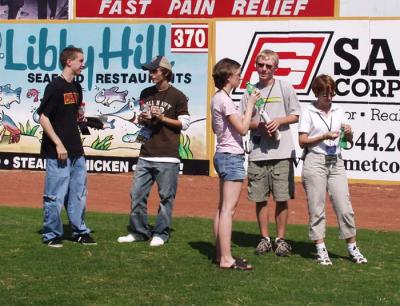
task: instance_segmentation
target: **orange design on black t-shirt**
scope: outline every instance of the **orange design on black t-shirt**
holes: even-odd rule
[[[78,94],[74,92],[70,92],[72,93],[64,93],[64,103],[65,105],[72,104],[76,104],[78,100]]]

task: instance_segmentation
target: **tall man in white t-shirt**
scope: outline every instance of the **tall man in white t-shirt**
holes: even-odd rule
[[[288,220],[288,200],[294,198],[294,181],[293,158],[295,158],[295,149],[289,125],[297,122],[300,112],[300,105],[293,87],[285,81],[275,79],[274,75],[279,63],[279,58],[277,53],[271,50],[263,50],[257,55],[255,64],[260,81],[255,85],[261,92],[261,96],[266,100],[265,104],[258,108],[252,119],[251,127],[251,139],[252,149],[249,155],[248,178],[248,200],[256,202],[256,214],[261,236],[261,240],[256,248],[255,254],[264,254],[274,249],[277,256],[290,256],[291,247],[285,240],[286,229]],[[268,228],[269,217],[268,213],[267,200],[271,192],[276,203],[275,217],[276,227],[275,249],[273,247]],[[265,111],[271,120],[267,123],[260,115],[260,111]],[[249,95],[245,94],[242,99],[243,110]],[[276,137],[276,131],[280,132],[280,137]]]

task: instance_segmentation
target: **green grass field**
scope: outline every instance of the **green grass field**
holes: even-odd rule
[[[88,213],[86,219],[98,243],[95,247],[75,244],[67,240],[61,249],[50,248],[42,244],[40,232],[43,212],[37,209],[23,209],[0,207],[0,305],[242,305],[400,305],[399,233],[364,230],[358,230],[358,243],[370,262],[362,266],[349,262],[344,242],[337,239],[337,228],[328,229],[327,243],[333,263],[331,267],[318,266],[313,260],[314,247],[307,239],[307,226],[289,226],[288,235],[296,253],[291,258],[279,258],[273,254],[257,256],[252,253],[258,241],[257,226],[251,222],[235,222],[233,236],[233,254],[248,258],[255,268],[252,272],[221,270],[212,264],[214,252],[211,220],[192,218],[174,218],[171,242],[160,248],[150,248],[147,243],[118,244],[116,240],[119,235],[126,233],[127,215],[113,214]]]

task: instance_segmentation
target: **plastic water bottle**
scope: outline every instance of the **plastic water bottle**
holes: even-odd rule
[[[344,132],[344,128],[341,128],[340,131],[339,140],[339,144],[340,148],[345,149],[349,148],[348,147],[348,143]]]
[[[249,95],[251,95],[253,93],[256,88],[256,87],[249,82],[247,82],[246,85],[246,90]],[[266,102],[264,98],[260,97],[256,102],[256,106],[259,107],[260,107]]]
[[[135,141],[136,142],[143,144],[150,138],[152,134],[152,130],[149,128],[145,126],[143,126],[139,131],[138,135]]]
[[[268,115],[265,111],[266,110],[261,109],[260,111],[260,115],[264,121],[264,122],[268,124],[271,120]],[[277,130],[274,132],[274,136],[275,140],[280,140],[281,136],[281,134],[279,130]]]
[[[143,144],[150,138],[152,134],[152,130],[148,127],[147,126],[143,126],[139,131],[138,135],[136,138],[135,142],[137,142]],[[142,101],[141,106],[141,107],[142,114],[145,114],[148,119],[151,119],[150,107],[147,105]]]

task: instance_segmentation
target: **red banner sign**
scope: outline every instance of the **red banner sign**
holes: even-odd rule
[[[76,0],[76,17],[81,18],[179,18],[221,18],[266,17],[334,17],[334,0],[230,0],[220,1],[214,0]]]

